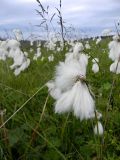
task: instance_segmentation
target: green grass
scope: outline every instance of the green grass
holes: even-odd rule
[[[108,116],[107,124],[104,136],[104,145],[102,145],[102,138],[100,137],[94,136],[93,131],[92,124],[95,122],[90,120],[80,122],[80,120],[75,118],[72,113],[68,114],[60,115],[54,113],[54,101],[48,94],[48,89],[45,87],[32,98],[28,102],[22,109],[18,112],[5,124],[5,128],[1,128],[0,131],[1,138],[0,143],[0,160],[61,160],[95,160],[100,159],[99,156],[101,152],[101,145],[102,147],[102,154],[101,156],[103,160],[119,160],[120,144],[120,135],[119,137],[120,129],[120,100],[119,102],[120,96],[120,80],[119,75],[116,75],[109,72],[109,67],[112,62],[108,58],[108,52],[107,45],[110,39],[106,39],[101,42],[102,43],[96,47],[95,42],[91,41],[90,43],[92,47],[90,50],[91,56],[99,58],[100,72],[96,74],[92,73],[91,68],[93,63],[89,62],[87,74],[87,78],[90,84],[95,95],[96,101],[96,106],[98,110],[102,112],[103,116],[102,121],[104,125],[105,118],[105,113],[108,101],[108,97],[110,92],[112,81],[115,76],[116,79],[115,86],[113,90],[113,94]],[[12,64],[11,58],[5,62],[0,61],[0,109],[6,109],[6,113],[4,116],[4,122],[12,115],[35,93],[48,81],[52,79],[54,74],[55,68],[59,61],[64,60],[65,50],[61,53],[54,53],[55,57],[55,62],[48,62],[47,58],[53,51],[47,51],[42,47],[42,53],[45,59],[42,63],[40,59],[37,61],[31,61],[31,65],[27,70],[23,72],[17,77],[14,76],[13,72],[9,69],[9,65]],[[30,59],[33,55],[29,52]],[[26,49],[29,48],[24,46],[24,50],[28,50]],[[102,50],[105,49],[105,52]]]

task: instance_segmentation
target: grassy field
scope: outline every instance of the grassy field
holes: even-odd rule
[[[54,74],[55,68],[59,61],[63,61],[65,55],[66,49],[62,52],[58,53],[54,52],[55,60],[49,63],[47,58],[53,51],[48,51],[44,48],[42,48],[42,55],[45,56],[44,62],[39,59],[37,61],[33,61],[31,57],[33,57],[33,53],[29,53],[29,57],[31,58],[31,64],[29,68],[17,77],[14,76],[13,72],[9,69],[9,65],[13,63],[10,58],[5,62],[0,61],[0,110],[7,109],[3,117],[1,114],[1,126],[11,115],[15,114],[0,130],[0,134],[1,138],[0,143],[0,160],[70,160],[96,160],[100,159],[107,160],[119,160],[120,146],[120,99],[120,80],[119,75],[114,74],[109,72],[109,67],[112,62],[108,57],[108,48],[107,46],[110,39],[104,39],[99,45],[95,45],[96,42],[90,41],[91,49],[88,51],[92,57],[98,57],[99,59],[100,72],[96,74],[93,73],[91,69],[92,65],[91,58],[88,66],[87,75],[87,79],[95,95],[97,109],[103,114],[102,122],[103,126],[106,119],[107,123],[104,134],[104,138],[100,137],[94,135],[92,126],[94,122],[90,120],[81,122],[80,120],[75,118],[72,113],[68,114],[60,115],[54,113],[54,101],[49,95],[47,87],[46,87],[42,87],[45,85],[45,83],[52,79]],[[106,117],[106,109],[113,79],[115,79],[115,85],[113,91],[112,97],[109,108],[107,120]],[[23,45],[24,50],[28,51],[27,47]],[[21,107],[21,108],[17,113],[16,111]],[[24,104],[28,99],[28,103]],[[41,87],[43,88],[39,91]]]

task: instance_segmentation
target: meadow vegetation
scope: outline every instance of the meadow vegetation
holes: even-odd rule
[[[108,57],[108,43],[110,40],[110,38],[104,38],[99,45],[96,45],[94,40],[89,40],[90,45],[92,49],[86,50],[86,54],[88,51],[92,57],[98,57],[100,70],[97,74],[94,74],[91,69],[92,65],[92,61],[89,61],[87,73],[87,79],[95,95],[95,99],[97,108],[103,115],[102,122],[104,125],[106,113],[106,109],[111,88],[113,79],[115,79],[115,85],[113,89],[112,96],[108,112],[107,121],[106,127],[104,133],[104,137],[95,136],[93,133],[92,124],[95,122],[91,120],[88,121],[86,120],[81,121],[75,117],[71,113],[60,115],[54,113],[54,101],[49,95],[47,87],[43,85],[51,79],[52,79],[55,71],[55,67],[59,61],[63,61],[65,57],[65,53],[69,50],[67,45],[64,50],[59,52],[55,51],[48,51],[45,47],[41,47],[42,54],[45,58],[42,62],[40,58],[36,61],[33,61],[32,58],[34,53],[30,53],[28,49],[30,46],[24,43],[23,47],[24,51],[27,51],[31,60],[31,64],[27,70],[16,77],[13,73],[9,68],[9,65],[12,64],[12,60],[10,58],[6,61],[0,61],[0,73],[1,77],[0,84],[0,106],[1,110],[0,114],[1,118],[1,125],[13,114],[35,93],[43,86],[44,86],[33,98],[29,100],[27,104],[8,121],[0,130],[1,137],[0,144],[0,159],[2,160],[6,159],[8,160],[12,159],[17,160],[15,159],[38,160],[36,159],[45,160],[60,160],[64,159],[68,160],[77,159],[92,159],[117,160],[119,159],[120,145],[120,139],[119,135],[120,131],[120,115],[119,108],[120,104],[119,99],[120,98],[119,87],[120,82],[119,75],[114,74],[109,72],[109,67],[112,61]],[[48,62],[48,57],[52,52],[55,58],[53,62]],[[34,42],[33,48],[35,51],[36,45]]]

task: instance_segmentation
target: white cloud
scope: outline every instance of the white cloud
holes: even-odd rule
[[[116,19],[119,18],[120,13],[120,9],[119,0],[69,0],[62,0],[62,11],[64,20],[74,26],[85,28],[99,28],[109,26],[113,26],[114,28],[114,20],[118,20]],[[23,25],[27,27],[30,21],[33,25],[40,24],[40,18],[36,13],[35,9],[39,9],[38,4],[35,0],[14,0],[10,1],[6,0],[1,0],[0,11],[0,24],[9,28],[11,25],[14,26],[19,25],[23,26]],[[59,7],[59,0],[41,0],[42,4],[46,7],[48,4],[50,7],[50,14],[54,13],[56,11],[55,7]]]
[[[33,3],[37,0],[13,0],[12,3],[16,4],[15,3],[17,4],[20,3],[18,4],[23,3],[21,4],[25,3],[23,4],[28,3]]]
[[[8,25],[12,23],[17,22],[16,19],[17,18],[12,18],[10,19],[5,19],[0,21],[0,25]]]

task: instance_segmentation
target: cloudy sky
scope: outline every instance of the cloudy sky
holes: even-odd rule
[[[79,30],[80,30],[87,33],[85,34],[91,34],[89,33],[95,34],[99,34],[103,29],[110,28],[115,28],[115,21],[118,21],[120,18],[120,0],[62,0],[62,11],[63,17],[66,23],[66,25],[72,25]],[[39,9],[38,4],[35,0],[0,0],[0,34],[6,33],[6,31],[8,32],[15,28],[19,28],[25,33],[31,32],[31,30],[38,32],[39,28],[34,25],[36,25],[40,24],[41,20],[39,16],[37,14],[35,10],[35,9]],[[44,7],[45,6],[49,5],[50,7],[50,15],[52,15],[57,10],[54,8],[59,6],[59,0],[41,0],[41,1]]]

